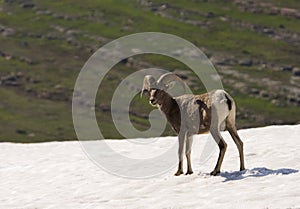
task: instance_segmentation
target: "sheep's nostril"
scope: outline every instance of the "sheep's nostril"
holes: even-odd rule
[[[157,104],[157,100],[155,99],[150,99],[149,101],[151,105],[156,105]]]

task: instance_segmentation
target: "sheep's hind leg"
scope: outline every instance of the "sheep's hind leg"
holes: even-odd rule
[[[219,131],[220,130],[212,130],[211,133],[214,139],[218,145],[220,150],[218,160],[214,170],[209,174],[212,175],[214,176],[221,172],[220,171],[224,156],[226,151],[227,145],[221,135]]]
[[[240,171],[244,170],[245,169],[244,162],[244,156],[243,147],[243,143],[240,138],[238,134],[235,126],[230,124],[227,125],[227,130],[228,130],[236,145],[238,149],[240,158]]]
[[[193,173],[193,172],[191,164],[191,150],[193,139],[193,137],[192,136],[188,136],[186,140],[187,140],[186,143],[186,151],[187,165],[188,167],[186,175],[194,174]]]
[[[178,152],[179,163],[178,164],[178,169],[176,173],[175,172],[175,176],[179,176],[179,175],[183,174],[183,152],[185,140],[185,134],[181,132],[180,131],[178,138],[179,145]]]

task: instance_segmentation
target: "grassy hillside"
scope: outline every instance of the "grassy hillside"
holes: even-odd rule
[[[77,76],[87,59],[99,48],[110,41],[122,36],[138,32],[156,31],[177,35],[193,43],[204,51],[215,66],[222,79],[223,85],[236,99],[238,106],[238,127],[242,128],[275,124],[294,124],[300,122],[300,59],[300,3],[296,0],[280,0],[244,1],[240,0],[214,1],[195,0],[191,1],[174,0],[166,2],[155,0],[127,0],[89,0],[85,1],[73,0],[31,0],[2,0],[0,6],[0,141],[31,142],[54,140],[72,140],[76,138],[72,123],[71,106],[73,89]],[[193,77],[185,66],[169,58],[161,56],[133,56],[128,63],[120,63],[113,68],[106,77],[101,87],[107,94],[99,94],[96,100],[96,111],[98,119],[101,123],[101,128],[106,138],[122,138],[115,129],[111,119],[109,108],[113,91],[120,81],[131,73],[145,67],[160,67],[187,75],[187,81],[196,93],[203,92],[204,88]],[[137,98],[132,102],[131,113],[132,122],[138,129],[145,130],[149,125],[146,115],[151,109],[146,100]],[[164,134],[173,134],[168,127]]]

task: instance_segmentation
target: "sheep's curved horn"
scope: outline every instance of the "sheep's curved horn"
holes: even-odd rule
[[[149,93],[151,88],[157,88],[157,87],[155,79],[152,75],[147,75],[144,77],[143,86],[141,91],[141,95],[140,95],[142,98],[143,94]]]
[[[186,83],[179,77],[175,74],[171,73],[165,73],[167,74],[163,74],[159,79],[158,78],[157,85],[160,87],[164,89],[167,89],[171,86],[169,86],[171,82],[177,81],[178,82],[183,86],[184,90],[186,90]]]

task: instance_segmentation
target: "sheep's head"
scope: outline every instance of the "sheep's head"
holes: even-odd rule
[[[165,97],[165,92],[163,90],[157,89],[151,89],[150,92],[149,103],[153,106],[160,105],[162,104]]]
[[[144,79],[143,86],[141,93],[141,97],[143,94],[149,97],[149,100],[150,104],[154,106],[158,104],[159,105],[163,102],[165,94],[165,91],[173,87],[176,81],[180,83],[184,88],[185,90],[186,84],[178,76],[172,73],[165,73],[167,74],[163,74],[156,82],[154,77],[150,75],[146,75]]]

